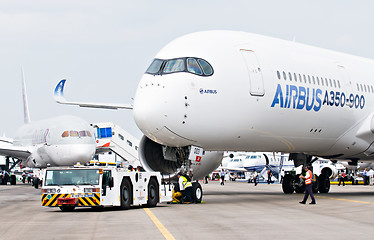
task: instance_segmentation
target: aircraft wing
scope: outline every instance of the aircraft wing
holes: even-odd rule
[[[66,81],[67,80],[63,79],[57,85],[54,91],[54,97],[55,101],[61,104],[73,105],[77,105],[81,107],[95,108],[114,109],[133,109],[133,106],[130,104],[116,104],[96,103],[91,103],[75,102],[67,101],[63,95],[64,86]]]
[[[26,160],[31,154],[31,153],[28,148],[20,146],[6,145],[0,145],[0,155],[4,156],[8,156],[16,158],[22,160]]]

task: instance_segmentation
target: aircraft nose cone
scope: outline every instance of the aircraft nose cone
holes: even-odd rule
[[[94,145],[90,144],[81,144],[78,146],[74,147],[74,150],[70,152],[72,153],[71,158],[75,160],[74,161],[78,162],[82,164],[89,162],[93,158],[95,151],[96,150]]]
[[[134,102],[133,112],[135,121],[137,125],[143,133],[147,135],[152,134],[158,131],[164,127],[167,116],[166,107],[168,103],[166,99],[164,94],[162,94],[162,88],[156,84],[152,85],[152,83],[149,83],[139,86],[137,93],[135,97]]]
[[[150,139],[164,145],[175,146],[183,146],[190,145],[192,140],[185,136],[187,131],[184,123],[186,113],[185,96],[179,89],[184,88],[180,83],[182,79],[177,79],[176,76],[158,76],[144,75],[138,87],[134,101],[133,112],[135,121],[140,130]]]

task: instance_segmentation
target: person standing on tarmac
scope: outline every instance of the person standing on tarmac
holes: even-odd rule
[[[254,186],[257,186],[258,182],[258,174],[255,170],[253,173],[253,176]]]
[[[342,182],[343,186],[345,186],[345,178],[346,176],[344,171],[340,173],[339,174],[339,181],[338,185],[339,187]]]
[[[188,180],[186,176],[182,175],[182,174],[180,171],[178,174],[179,181],[178,179],[179,185],[179,187],[182,194],[182,199],[181,203],[191,203],[192,201],[191,197],[192,189],[192,183],[189,181]]]
[[[268,169],[267,174],[268,174],[268,178],[267,182],[268,184],[272,183],[271,176],[272,178],[272,173],[270,169]]]
[[[312,171],[311,171],[309,166],[306,166],[305,168],[306,172],[306,176],[300,175],[299,178],[301,178],[305,180],[305,187],[306,185],[305,193],[303,201],[299,202],[301,204],[305,204],[307,200],[309,195],[311,195],[310,196],[312,200],[309,204],[316,204],[316,202],[313,194],[312,187],[312,178],[313,176]]]
[[[220,175],[220,182],[221,180],[220,184],[223,185],[224,185],[225,181],[225,172],[222,168]]]

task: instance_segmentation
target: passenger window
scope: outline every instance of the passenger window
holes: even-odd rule
[[[168,60],[164,68],[163,72],[166,73],[180,72],[185,70],[184,61],[183,59],[171,59],[173,60]]]
[[[69,137],[69,131],[64,131],[61,136],[64,138],[67,137]]]
[[[194,73],[200,75],[202,75],[202,69],[201,71],[200,67],[197,62],[196,59],[190,58],[188,58],[187,61],[187,68],[188,72]]]
[[[359,84],[357,82],[356,86],[357,84],[357,90],[360,91]]]
[[[309,75],[308,76],[308,81],[310,85],[311,83],[311,79]]]
[[[304,79],[304,83],[308,82],[306,81],[306,77],[307,76],[303,75]]]
[[[364,91],[367,92],[365,83],[364,86]]]
[[[294,72],[294,79],[296,83],[297,81],[297,76]]]
[[[277,71],[277,76],[280,81],[281,75],[280,77],[280,73],[281,72]]]
[[[283,70],[283,74],[284,80],[287,80],[286,74]]]
[[[154,59],[154,60],[149,67],[146,72],[147,73],[151,74],[155,74],[159,73],[159,72],[161,69],[162,65],[164,61],[159,59]]]
[[[213,74],[213,69],[209,63],[202,59],[199,59],[197,60],[201,67],[205,75],[209,76]]]
[[[313,83],[315,86],[315,80],[314,76],[312,76]]]
[[[316,77],[317,81],[318,86],[320,84],[319,77]]]
[[[324,80],[325,79],[321,78],[321,83],[323,87],[324,85]]]
[[[340,83],[339,79],[338,81],[337,79],[338,88],[341,88]]]
[[[334,83],[334,87],[336,88],[337,87],[335,78],[333,81]]]
[[[289,71],[289,78],[291,82],[292,80],[292,75]]]
[[[373,86],[371,86],[371,91],[373,94],[374,91]]]
[[[329,86],[328,80],[329,79],[325,78],[326,84],[326,86]]]
[[[300,73],[299,76],[299,82],[302,82],[302,78]]]
[[[329,78],[329,83],[332,88],[333,84],[332,86],[332,80],[330,79]]]

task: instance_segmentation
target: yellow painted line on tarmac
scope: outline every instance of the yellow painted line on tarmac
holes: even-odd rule
[[[151,211],[149,208],[144,208],[145,211],[156,226],[163,235],[164,236],[166,240],[175,240],[175,238],[173,236],[164,226]]]
[[[353,200],[346,199],[340,198],[325,197],[323,196],[314,196],[317,198],[329,199],[334,200],[343,201],[350,202],[359,203],[363,204],[374,205],[374,203],[372,202],[361,201]]]

